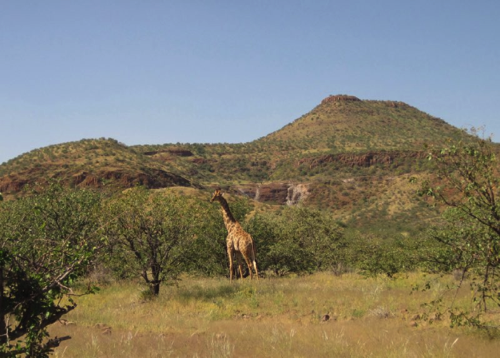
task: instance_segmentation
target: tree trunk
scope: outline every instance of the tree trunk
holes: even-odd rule
[[[0,267],[0,345],[7,343],[7,329],[5,319],[7,312],[5,312],[4,297],[4,266]]]
[[[160,282],[156,281],[152,281],[154,282],[151,282],[150,287],[151,292],[154,296],[158,296],[159,295],[160,287]]]
[[[161,272],[158,264],[151,265],[151,269],[152,279],[150,283],[150,288],[151,292],[154,296],[158,296],[159,294],[161,281],[160,280],[160,276]]]

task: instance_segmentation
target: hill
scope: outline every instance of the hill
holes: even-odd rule
[[[66,143],[50,146],[32,151],[7,162],[0,166],[0,191],[9,194],[15,194],[28,184],[42,184],[51,179],[58,179],[69,185],[99,187],[107,185],[123,188],[138,185],[142,185],[152,188],[158,188],[176,185],[187,186],[191,185],[189,181],[179,175],[165,171],[162,165],[142,154],[136,152],[131,148],[112,139],[103,139],[86,139],[76,142]]]
[[[339,95],[327,97],[312,110],[284,127],[264,137],[248,143],[236,144],[174,144],[127,146],[111,139],[85,140],[42,148],[20,156],[0,166],[0,190],[9,195],[15,195],[27,184],[45,181],[50,178],[58,178],[71,185],[104,187],[120,189],[139,184],[152,188],[179,186],[201,188],[221,186],[234,194],[244,195],[254,200],[273,205],[293,205],[299,203],[330,210],[339,220],[354,226],[383,226],[388,219],[394,222],[394,230],[400,232],[416,226],[426,226],[425,221],[437,215],[413,199],[415,188],[409,184],[409,177],[423,175],[430,170],[425,159],[424,144],[439,145],[450,139],[457,139],[463,132],[441,120],[402,102],[361,100],[353,96]]]
[[[458,132],[455,128],[439,118],[433,117],[403,102],[362,100],[354,96],[342,95],[328,96],[313,110],[279,130],[258,141],[265,142],[277,142],[292,143],[297,147],[303,150],[317,151],[350,152],[421,150],[424,143],[431,143],[442,142],[443,139],[456,136]]]
[[[337,166],[347,168],[408,162],[422,157],[425,144],[434,145],[464,134],[454,127],[411,106],[401,102],[387,101],[364,101],[352,96],[339,95],[326,97],[316,108],[281,129],[255,141],[243,144],[213,144],[155,145],[137,146],[135,149],[180,171],[201,182],[240,181],[260,182],[270,180],[300,180],[305,177],[316,176],[324,171],[320,168]]]

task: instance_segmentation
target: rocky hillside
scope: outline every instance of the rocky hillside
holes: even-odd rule
[[[396,220],[398,224],[423,222],[434,215],[413,198],[415,190],[409,183],[408,177],[423,175],[431,169],[425,158],[425,145],[440,145],[449,139],[455,139],[464,133],[445,122],[402,102],[361,100],[351,95],[328,96],[313,110],[273,133],[249,143],[239,144],[186,144],[126,146],[112,139],[87,140],[56,145],[32,151],[0,166],[0,189],[7,197],[16,195],[27,184],[46,181],[51,178],[57,178],[71,185],[101,187],[121,189],[139,184],[152,188],[163,188],[175,186],[193,187],[201,189],[221,186],[234,194],[243,195],[253,200],[272,205],[295,205],[299,203],[331,210],[340,220],[355,225],[369,225],[386,220]]]
[[[50,146],[27,153],[0,166],[0,191],[7,195],[18,193],[27,185],[42,184],[51,179],[57,179],[69,185],[101,188],[107,185],[119,188],[125,188],[137,185],[143,185],[150,188],[159,188],[177,185],[182,186],[191,186],[190,181],[181,176],[168,171],[159,163],[140,153],[112,139],[90,139]]]
[[[292,143],[302,149],[317,151],[327,150],[337,152],[362,152],[386,150],[396,151],[409,150],[417,151],[422,150],[424,143],[438,143],[447,138],[457,137],[457,129],[440,119],[429,115],[403,102],[362,100],[354,96],[342,95],[328,96],[313,110],[281,129],[261,139],[262,142],[279,142]]]
[[[463,134],[462,132],[443,121],[401,102],[387,101],[365,101],[352,96],[340,95],[327,97],[314,109],[281,129],[255,141],[243,144],[216,144],[154,145],[136,146],[135,150],[163,163],[170,168],[186,175],[193,180],[202,183],[225,183],[246,182],[261,183],[271,181],[301,181],[322,180],[340,176],[352,176],[359,168],[376,167],[390,172],[396,170],[408,172],[417,169],[414,164],[418,162],[420,168],[426,145],[435,145]]]

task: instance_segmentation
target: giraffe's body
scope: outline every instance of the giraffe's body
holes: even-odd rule
[[[243,229],[238,221],[236,221],[230,210],[227,202],[223,196],[220,190],[216,190],[212,198],[212,202],[216,200],[220,202],[224,223],[228,232],[228,235],[226,241],[229,260],[230,279],[232,282],[233,274],[233,257],[235,253],[237,256],[240,275],[242,278],[241,256],[243,258],[248,267],[251,279],[253,277],[253,270],[254,268],[258,280],[258,271],[256,261],[256,253],[254,243],[252,237]]]

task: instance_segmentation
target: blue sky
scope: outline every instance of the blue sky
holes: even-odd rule
[[[267,135],[309,111],[329,94],[351,94],[363,99],[403,101],[458,127],[483,126],[500,142],[500,1],[383,1],[299,1],[293,0],[257,1],[158,1],[136,0],[14,1],[0,0],[0,163],[36,148],[86,138],[112,137],[127,144],[246,142]]]

